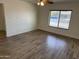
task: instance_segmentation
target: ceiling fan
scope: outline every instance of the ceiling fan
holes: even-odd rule
[[[37,3],[38,6],[43,6],[47,4],[53,4],[53,2],[48,0],[39,0]]]

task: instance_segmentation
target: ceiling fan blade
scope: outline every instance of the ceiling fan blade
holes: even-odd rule
[[[42,1],[44,0],[39,0]]]
[[[53,2],[52,1],[48,1],[49,4],[53,4]]]

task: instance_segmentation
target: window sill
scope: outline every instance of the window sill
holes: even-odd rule
[[[70,30],[68,29],[62,28],[51,26],[47,26],[49,27],[58,29],[65,30]]]

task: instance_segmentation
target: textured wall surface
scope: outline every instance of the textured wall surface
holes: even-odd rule
[[[36,17],[37,19],[36,12],[36,7],[32,4],[31,3],[20,0],[0,0],[0,3],[3,3],[4,7],[5,17],[6,22],[6,26],[7,36],[11,36],[15,35],[26,32],[36,29]]]
[[[40,29],[51,32],[63,35],[73,37],[79,39],[79,6],[78,8],[79,4],[79,3],[54,3],[54,4],[46,6],[47,7],[39,7],[39,19],[38,23],[39,21],[38,29]],[[49,20],[49,11],[52,10],[72,10],[72,15],[71,19],[70,26],[69,30],[65,30],[59,29],[52,27],[51,28],[48,24]]]

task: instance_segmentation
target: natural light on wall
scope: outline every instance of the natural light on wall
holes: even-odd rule
[[[50,11],[50,21],[49,26],[57,27],[60,28],[69,29],[69,27],[71,16],[72,11]]]

